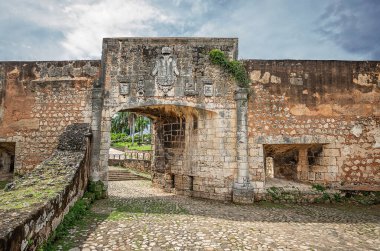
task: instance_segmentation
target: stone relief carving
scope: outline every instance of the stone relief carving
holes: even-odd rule
[[[129,95],[130,89],[130,87],[129,83],[120,83],[120,94],[123,95]]]
[[[155,76],[155,83],[158,85],[159,89],[163,91],[165,96],[171,90],[179,75],[179,71],[178,71],[176,58],[172,55],[172,52],[171,48],[167,47],[163,47],[162,50],[162,54],[156,59],[155,66],[152,72],[152,75]]]
[[[130,91],[130,84],[127,78],[128,77],[122,76],[117,76],[117,80],[119,83],[119,91],[120,95],[129,95]]]
[[[137,84],[137,94],[142,96],[142,94],[143,96],[145,92],[144,87],[145,87],[144,80],[142,77],[140,77]]]
[[[196,83],[194,83],[189,77],[185,79],[184,84],[185,85],[184,94],[188,96],[193,96],[198,95],[198,92],[196,87]]]
[[[214,94],[214,88],[212,84],[212,81],[208,79],[204,79],[203,81],[204,87],[204,96],[209,97],[213,96]]]

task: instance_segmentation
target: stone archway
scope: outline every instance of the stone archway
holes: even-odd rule
[[[194,185],[194,176],[200,175],[197,169],[198,163],[197,161],[200,154],[198,150],[200,144],[205,144],[199,139],[198,129],[199,123],[203,129],[209,123],[213,121],[207,118],[216,116],[213,112],[192,107],[184,106],[162,105],[156,105],[154,106],[144,106],[127,109],[123,108],[117,109],[110,113],[110,117],[105,125],[105,128],[110,128],[109,124],[113,115],[117,112],[122,111],[127,111],[143,115],[152,119],[153,125],[153,138],[152,181],[154,185],[169,191],[175,190],[176,192],[191,195]],[[101,149],[109,148],[109,137],[110,131],[103,131],[102,135]],[[101,159],[109,157],[104,150]],[[103,169],[108,168],[103,165]],[[106,164],[106,161],[101,162]]]
[[[154,183],[166,189],[176,188],[176,192],[199,197],[222,200],[248,201],[253,199],[252,187],[248,169],[247,110],[247,90],[238,89],[230,74],[209,63],[208,54],[212,49],[221,49],[233,59],[237,56],[237,39],[216,39],[198,38],[192,39],[170,38],[151,39],[141,38],[104,39],[102,78],[93,91],[93,114],[92,127],[94,143],[92,157],[92,179],[107,182],[108,152],[110,144],[110,131],[112,115],[119,111],[126,110],[142,113],[156,118],[155,125],[157,140],[154,163]]]

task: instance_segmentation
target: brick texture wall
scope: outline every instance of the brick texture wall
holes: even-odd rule
[[[265,165],[263,157],[265,153],[263,146],[274,144],[321,144],[323,150],[317,157],[316,161],[310,165],[307,179],[312,182],[342,185],[349,184],[380,184],[380,150],[379,146],[380,120],[380,64],[376,62],[309,61],[282,60],[246,60],[245,64],[253,81],[251,88],[253,93],[249,105],[249,134],[251,166],[251,172],[256,180],[264,180]]]
[[[49,156],[57,144],[59,136],[67,125],[74,123],[91,122],[91,100],[92,86],[99,76],[99,61],[65,61],[61,62],[16,62],[0,63],[0,90],[1,94],[0,107],[0,140],[4,142],[16,142],[15,157],[15,172],[23,173],[33,169],[38,164]]]

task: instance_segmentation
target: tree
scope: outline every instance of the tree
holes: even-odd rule
[[[137,117],[136,123],[136,127],[140,135],[139,139],[140,143],[145,141],[143,140],[144,135],[143,133],[145,128],[147,128],[150,123],[150,120],[146,117],[140,115],[140,116]]]
[[[130,136],[132,140],[132,145],[134,145],[134,141],[135,127],[135,119],[136,115],[134,113],[130,113],[129,120],[128,120],[130,128]]]
[[[112,118],[111,125],[111,131],[115,133],[127,133],[129,122],[128,122],[130,114],[129,112],[119,112]]]

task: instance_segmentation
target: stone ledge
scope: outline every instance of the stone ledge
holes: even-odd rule
[[[4,191],[0,191],[0,250],[34,250],[46,240],[51,232],[56,228],[75,201],[81,197],[87,185],[89,170],[84,139],[85,135],[80,136],[75,133],[77,141],[72,149],[69,147],[64,150],[56,150],[52,156],[26,175],[17,178],[14,182],[10,183]],[[78,127],[75,124],[66,128],[66,132],[61,136],[61,140],[64,140],[65,136],[72,136],[69,132]],[[79,145],[82,151],[75,150]],[[81,124],[81,128],[90,127]]]

